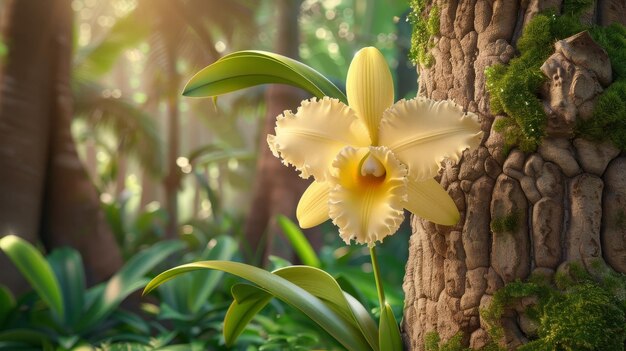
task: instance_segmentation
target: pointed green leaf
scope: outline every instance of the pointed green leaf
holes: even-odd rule
[[[5,285],[0,285],[0,327],[2,327],[9,315],[16,305],[15,299],[13,295],[9,289]]]
[[[326,272],[317,268],[306,266],[291,266],[276,270],[273,273],[289,281],[324,301],[328,306],[339,314],[346,322],[351,324],[362,333],[373,350],[377,350],[378,342],[378,333],[376,325],[374,321],[361,304],[351,296],[342,291],[336,280]]]
[[[207,303],[209,297],[217,286],[223,274],[221,271],[212,270],[205,272],[196,272],[190,274],[197,274],[192,281],[191,286],[191,291],[194,293],[189,295],[192,299],[190,306],[192,313],[199,311],[202,306]],[[238,248],[238,245],[236,241],[230,237],[225,236],[216,237],[215,245],[210,249],[209,253],[204,257],[208,260],[230,260],[236,252]]]
[[[304,265],[320,268],[321,266],[321,262],[304,234],[296,224],[284,215],[278,215],[277,220],[279,225],[285,235],[290,242],[293,248]]]
[[[245,329],[247,325],[257,313],[261,311],[269,302],[273,296],[257,286],[246,284],[235,284],[231,289],[234,300],[228,310],[224,319],[224,328],[223,333],[226,345],[230,347],[234,344],[237,338]]]
[[[346,104],[347,100],[343,92],[325,77],[310,67],[300,62],[281,55],[262,51],[239,51],[224,57],[197,73],[187,84],[184,89],[183,95],[193,97],[211,97],[262,84],[274,83],[291,85],[305,90],[319,98],[325,96],[337,98]]]
[[[372,349],[361,332],[350,323],[346,323],[345,319],[314,295],[281,277],[256,267],[236,262],[222,261],[202,261],[179,266],[171,269],[160,274],[149,283],[144,290],[145,295],[161,284],[184,272],[193,271],[200,269],[218,269],[250,281],[274,296],[300,310],[325,330],[349,350],[359,351]]]
[[[144,285],[147,279],[144,279],[145,275],[151,271],[154,267],[174,252],[181,250],[185,245],[179,241],[164,241],[156,244],[151,247],[140,252],[131,258],[107,283],[101,294],[97,296],[95,301],[84,315],[84,317],[80,324],[83,330],[87,329],[100,321],[106,317],[130,294]]]
[[[380,348],[381,350],[398,351],[403,351],[403,344],[399,329],[395,317],[391,308],[389,304],[385,302],[385,307],[383,311],[381,311],[380,323],[379,332]]]
[[[7,235],[0,239],[0,247],[15,265],[39,296],[52,310],[61,320],[64,318],[64,307],[61,289],[58,281],[52,269],[41,253],[28,242],[15,235]]]
[[[50,341],[50,336],[42,332],[37,331],[32,329],[9,329],[7,330],[0,331],[0,342],[11,342],[18,343],[35,346],[42,346],[46,343]]]
[[[80,255],[76,250],[69,248],[60,248],[53,251],[47,258],[60,284],[65,308],[65,326],[72,326],[81,318],[84,306],[85,286],[85,279],[82,259]]]

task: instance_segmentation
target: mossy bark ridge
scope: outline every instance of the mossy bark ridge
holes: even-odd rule
[[[626,19],[626,4],[616,0],[593,1],[415,0],[412,4],[419,16],[413,15],[413,21],[423,21],[417,32],[429,38],[420,38],[415,56],[419,78],[419,94],[433,99],[451,99],[469,111],[479,114],[485,137],[480,147],[464,153],[459,163],[446,162],[437,179],[449,192],[461,212],[461,221],[453,227],[444,227],[413,217],[409,259],[403,287],[406,295],[403,328],[407,348],[411,350],[441,349],[447,342],[474,349],[498,348],[513,349],[545,342],[565,344],[570,336],[557,333],[558,318],[540,319],[545,311],[575,305],[580,294],[595,294],[587,310],[616,312],[617,321],[624,312],[610,289],[623,286],[618,272],[626,273],[626,226],[622,225],[626,203],[626,158],[615,132],[623,122],[617,111],[621,105],[614,96],[620,96],[624,54],[618,49]],[[493,318],[488,321],[483,315],[503,287],[528,280],[532,276],[545,277],[555,303],[538,306],[537,291],[527,287],[494,315],[501,334],[494,334]],[[580,266],[591,278],[577,281],[571,286],[555,285],[555,278],[566,276],[572,264]],[[616,346],[610,340],[588,335],[589,344],[566,344],[590,350]],[[623,346],[624,330],[607,325],[607,332]],[[586,133],[585,125],[604,131],[602,138]],[[545,339],[546,328],[551,328],[560,339]],[[602,115],[595,106],[615,107]],[[426,24],[437,22],[438,29],[426,29]],[[492,81],[502,92],[493,94]],[[572,337],[574,341],[587,338],[581,334]],[[611,68],[608,82],[606,70],[609,60]],[[428,20],[434,8],[436,18]],[[605,272],[597,275],[599,267]]]

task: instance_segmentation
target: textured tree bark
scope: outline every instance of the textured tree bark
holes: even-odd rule
[[[405,292],[405,315],[402,326],[407,347],[412,350],[424,350],[424,338],[427,332],[436,331],[444,341],[459,333],[463,335],[463,344],[478,350],[490,340],[479,312],[489,302],[494,292],[508,282],[526,278],[534,271],[552,275],[563,262],[580,261],[584,264],[595,258],[604,258],[617,271],[626,272],[622,251],[611,255],[611,247],[624,248],[624,232],[609,234],[601,222],[607,218],[601,214],[617,211],[606,197],[618,196],[610,202],[623,205],[626,201],[626,182],[622,174],[626,171],[626,159],[614,147],[561,136],[551,136],[544,140],[537,153],[525,154],[515,149],[505,158],[502,151],[504,141],[501,135],[491,129],[494,119],[507,117],[491,115],[489,107],[489,98],[485,88],[485,68],[497,63],[507,63],[516,53],[515,45],[524,27],[537,12],[548,7],[561,6],[561,1],[468,0],[448,1],[436,0],[440,13],[440,32],[431,51],[436,60],[431,68],[418,67],[420,94],[435,99],[450,99],[479,115],[485,136],[479,149],[464,152],[459,164],[445,163],[438,179],[455,201],[461,213],[461,220],[455,227],[444,227],[413,217],[409,256],[403,288]],[[626,8],[622,1],[597,1],[587,20],[603,25],[626,19]],[[497,341],[512,350],[527,341],[525,325],[520,322],[521,315],[514,311],[502,320],[506,338]],[[491,220],[509,213],[519,213],[519,225],[507,235],[495,235],[490,228]],[[611,256],[621,264],[611,263]],[[606,247],[609,239],[615,242]],[[571,59],[567,64],[576,65]]]
[[[274,133],[276,117],[286,109],[296,109],[302,100],[306,97],[302,91],[293,87],[274,85],[269,88],[266,93],[267,105],[267,113],[259,145],[260,152],[257,166],[252,203],[245,225],[245,237],[250,250],[247,254],[249,259],[263,262],[270,253],[284,257],[291,260],[295,259],[289,245],[279,233],[278,227],[272,221],[276,215],[282,214],[295,219],[295,210],[300,197],[309,183],[298,176],[294,169],[281,164],[280,160],[273,156],[267,145],[266,135]],[[299,57],[298,51],[299,45],[298,17],[301,0],[282,0],[277,2],[276,7],[278,14],[277,21],[278,25],[275,52],[295,59]],[[312,234],[309,238],[314,241],[320,238]]]
[[[68,3],[63,1],[49,1],[44,4],[34,1],[16,1],[12,3],[8,38],[20,38],[10,42],[8,62],[2,81],[2,91],[0,107],[0,169],[0,190],[3,194],[0,198],[0,235],[14,233],[34,242],[41,238],[48,248],[64,245],[72,245],[81,252],[92,280],[101,280],[111,275],[121,266],[121,256],[104,219],[96,191],[78,158],[70,131],[70,123],[72,115],[72,99],[70,86],[72,11]],[[24,287],[11,263],[2,262],[2,283],[20,292]]]
[[[44,191],[45,171],[49,136],[48,132],[50,123],[47,113],[51,108],[50,89],[54,71],[51,65],[41,62],[43,58],[52,56],[55,47],[49,36],[41,34],[53,32],[54,20],[49,14],[53,12],[55,5],[52,1],[41,4],[34,1],[14,1],[8,5],[8,23],[4,39],[20,38],[19,42],[8,41],[9,52],[1,81],[0,104],[0,134],[2,138],[0,144],[0,215],[0,235],[15,233],[32,242],[37,241],[40,222],[42,196]],[[1,252],[0,266],[7,268],[0,271],[0,281],[22,292],[26,287],[26,282],[22,280],[18,272]],[[25,24],[29,23],[38,23],[37,27]]]

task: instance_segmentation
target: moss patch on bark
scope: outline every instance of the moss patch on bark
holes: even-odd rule
[[[616,24],[606,27],[591,27],[581,24],[579,17],[594,2],[589,0],[568,0],[563,5],[563,15],[558,16],[552,10],[535,16],[528,24],[518,42],[519,56],[511,60],[508,65],[494,65],[486,69],[486,88],[490,95],[491,113],[496,114],[506,113],[512,119],[502,119],[494,127],[496,131],[503,133],[507,149],[515,145],[523,151],[530,152],[535,150],[544,135],[547,118],[538,95],[540,87],[547,79],[540,70],[541,65],[552,54],[555,42],[585,30],[589,31],[594,40],[607,51],[613,68],[614,82],[600,96],[594,109],[594,117],[588,121],[579,123],[576,130],[577,135],[594,140],[610,140],[622,150],[626,149],[626,27]]]
[[[519,40],[517,45],[520,55],[510,61],[508,65],[497,64],[488,68],[485,73],[486,77],[486,88],[490,95],[491,113],[496,114],[506,113],[512,120],[503,119],[494,127],[497,131],[504,132],[506,145],[516,145],[523,151],[529,152],[535,150],[544,134],[547,117],[543,109],[542,102],[538,97],[538,93],[546,78],[539,68],[553,52],[554,43],[558,40],[568,37],[586,29],[579,21],[578,14],[569,14],[558,16],[553,12],[549,12],[537,15],[529,22]]]
[[[440,23],[439,8],[434,4],[427,13],[426,8],[431,0],[410,0],[410,6],[412,10],[408,16],[409,22],[413,25],[413,29],[411,41],[411,48],[409,57],[414,64],[418,64],[427,68],[431,67],[435,60],[430,51],[434,46],[434,37],[439,34]]]
[[[521,213],[518,211],[516,211],[501,217],[497,217],[493,218],[490,224],[490,227],[493,233],[500,234],[502,233],[513,232],[518,229],[521,216]]]
[[[623,350],[626,339],[626,277],[613,271],[599,260],[593,263],[589,274],[581,265],[573,263],[556,274],[553,281],[548,281],[542,276],[531,277],[527,282],[511,282],[494,294],[491,305],[481,311],[481,315],[486,323],[491,326],[489,333],[494,340],[499,340],[504,334],[499,322],[505,311],[525,298],[534,298],[537,302],[525,309],[525,314],[538,324],[537,338],[519,348],[523,351],[556,350],[616,350]]]
[[[603,28],[591,28],[590,33],[594,40],[607,51],[612,67],[614,81],[599,97],[594,107],[593,116],[590,120],[580,122],[577,126],[578,133],[584,137],[593,140],[610,140],[622,150],[626,150],[626,27],[616,24]]]

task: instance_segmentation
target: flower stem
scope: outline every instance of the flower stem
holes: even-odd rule
[[[379,300],[381,312],[382,313],[386,302],[385,297],[384,290],[382,285],[382,281],[380,277],[380,272],[377,258],[376,253],[376,247],[371,245],[370,249],[370,253],[373,271],[374,273]]]

